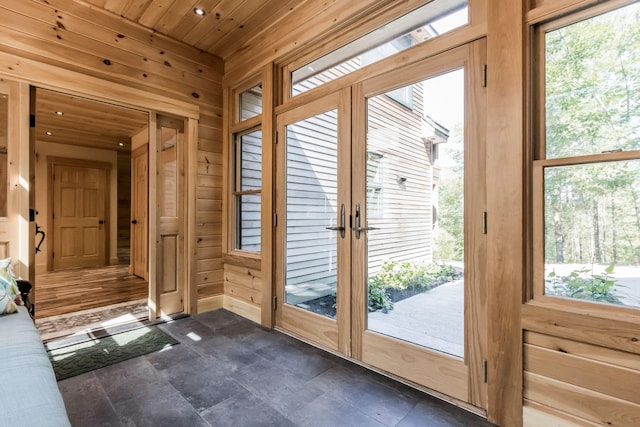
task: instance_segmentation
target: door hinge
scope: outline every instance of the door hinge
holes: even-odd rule
[[[277,296],[274,295],[273,298],[273,310],[277,310]]]
[[[35,114],[30,114],[29,117],[30,128],[35,128],[36,126],[36,118]]]
[[[487,64],[483,64],[482,73],[482,87],[487,87]]]
[[[278,223],[278,218],[277,214],[274,214],[273,219],[273,226],[276,227],[277,227]]]
[[[487,211],[483,212],[482,226],[482,230],[483,234],[487,234]]]
[[[278,144],[279,140],[279,132],[276,131],[275,134],[275,144]]]
[[[488,382],[488,362],[487,360],[483,360],[483,382],[486,383]]]

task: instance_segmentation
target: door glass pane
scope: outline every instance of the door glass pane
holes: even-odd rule
[[[285,238],[286,280],[285,285],[286,303],[333,318],[336,312],[335,303],[337,276],[337,232],[325,228],[336,225],[337,211],[337,111],[333,110],[286,126],[286,234]]]
[[[464,113],[464,70],[457,70],[419,82],[402,89],[413,94],[412,109],[396,99],[398,89],[367,99],[367,226],[378,228],[367,232],[368,300],[368,329],[383,334],[460,357],[464,357],[464,237],[463,233]]]
[[[0,217],[7,217],[7,200],[8,178],[8,96],[5,94],[0,94]]]
[[[161,191],[160,192],[160,215],[164,217],[178,217],[177,200],[177,186],[178,182],[177,167],[177,152],[178,130],[173,128],[161,127],[161,139],[160,168],[159,166]]]
[[[545,267],[545,291],[547,295],[634,307],[640,307],[640,160],[622,161],[546,168],[544,173]]]

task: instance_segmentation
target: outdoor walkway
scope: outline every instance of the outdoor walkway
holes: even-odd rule
[[[433,289],[398,302],[394,303],[394,309],[385,314],[380,310],[368,314],[368,329],[443,352],[460,357],[464,357],[464,280],[460,280],[439,286]]]

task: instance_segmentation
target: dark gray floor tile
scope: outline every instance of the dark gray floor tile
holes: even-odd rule
[[[397,424],[397,427],[420,427],[424,426],[437,427],[496,427],[484,419],[463,409],[434,398],[429,397],[417,403],[413,410],[408,413],[406,417]]]
[[[287,427],[296,425],[258,397],[247,391],[246,393],[235,396],[208,409],[202,413],[203,418],[209,422],[212,426],[221,427],[237,427],[241,426],[246,427]]]
[[[450,427],[471,426],[487,427],[492,426],[481,418],[346,360],[318,349],[279,332],[265,330],[256,324],[224,310],[216,311],[178,320],[160,326],[182,342],[178,346],[117,364],[60,382],[60,388],[75,426],[107,426],[244,426],[395,426],[405,427],[416,426]]]
[[[147,427],[147,426],[160,427],[175,427],[179,426],[192,427],[209,427],[208,423],[204,421],[189,403],[176,391],[169,384],[158,388],[148,395],[136,397],[128,400],[120,401],[114,404],[115,409],[121,419],[124,426]]]
[[[247,320],[240,316],[234,313],[221,309],[211,311],[201,314],[194,316],[194,319],[206,326],[214,331],[229,325],[236,323],[242,322],[246,322]]]
[[[415,407],[417,400],[415,399],[379,383],[364,382],[362,387],[360,387],[351,400],[358,409],[375,419],[387,425],[395,425],[399,422]]]
[[[185,345],[175,345],[159,351],[148,354],[143,357],[150,363],[151,363],[156,370],[167,370],[179,367],[183,365],[192,363],[193,361],[202,357],[197,351],[190,347]]]
[[[261,326],[249,321],[245,321],[226,326],[216,331],[232,340],[243,344],[247,349],[254,350],[270,345],[274,332],[264,329]]]
[[[254,349],[242,342],[235,340],[223,335],[208,338],[197,350],[204,355],[210,356],[218,360],[227,371],[231,373],[239,370],[249,365],[264,359],[260,355],[256,353]]]
[[[192,360],[181,366],[177,366],[169,370],[161,371],[160,375],[165,379],[199,412],[204,410],[238,394],[247,392],[239,383],[229,376],[225,368],[221,369],[218,363],[212,358],[203,357],[201,358]]]
[[[281,366],[288,371],[296,374],[305,379],[311,379],[315,377],[334,366],[334,363],[324,355],[314,349],[309,349],[296,343],[284,343],[278,346],[268,346],[257,350],[257,353],[263,357]]]
[[[197,347],[206,338],[217,334],[214,329],[198,321],[192,317],[189,317],[159,325],[159,328],[168,333],[175,338],[182,344]]]
[[[386,425],[363,413],[357,408],[344,401],[335,399],[328,395],[324,395],[303,406],[294,414],[297,425],[308,427],[332,427],[336,426],[345,427],[369,427],[384,426]]]
[[[155,396],[156,390],[168,382],[161,378],[151,364],[143,356],[99,369],[94,372],[107,395],[113,404],[119,401],[126,400],[139,396]]]
[[[305,384],[305,380],[293,373],[286,371],[285,367],[281,367],[267,360],[263,359],[240,370],[232,376],[242,385],[257,396],[268,400],[269,396],[280,393],[289,393],[299,389]]]
[[[67,379],[59,382],[58,385],[64,400],[69,418],[73,426],[98,426],[102,427],[121,426],[118,416],[93,372]]]

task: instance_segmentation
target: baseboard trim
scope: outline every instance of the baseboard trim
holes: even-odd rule
[[[225,295],[224,294],[223,304],[223,308],[259,324],[261,323],[261,309],[259,306],[251,304],[240,299]]]
[[[224,302],[224,295],[217,295],[209,297],[198,300],[197,305],[197,313],[203,313],[223,308]]]

